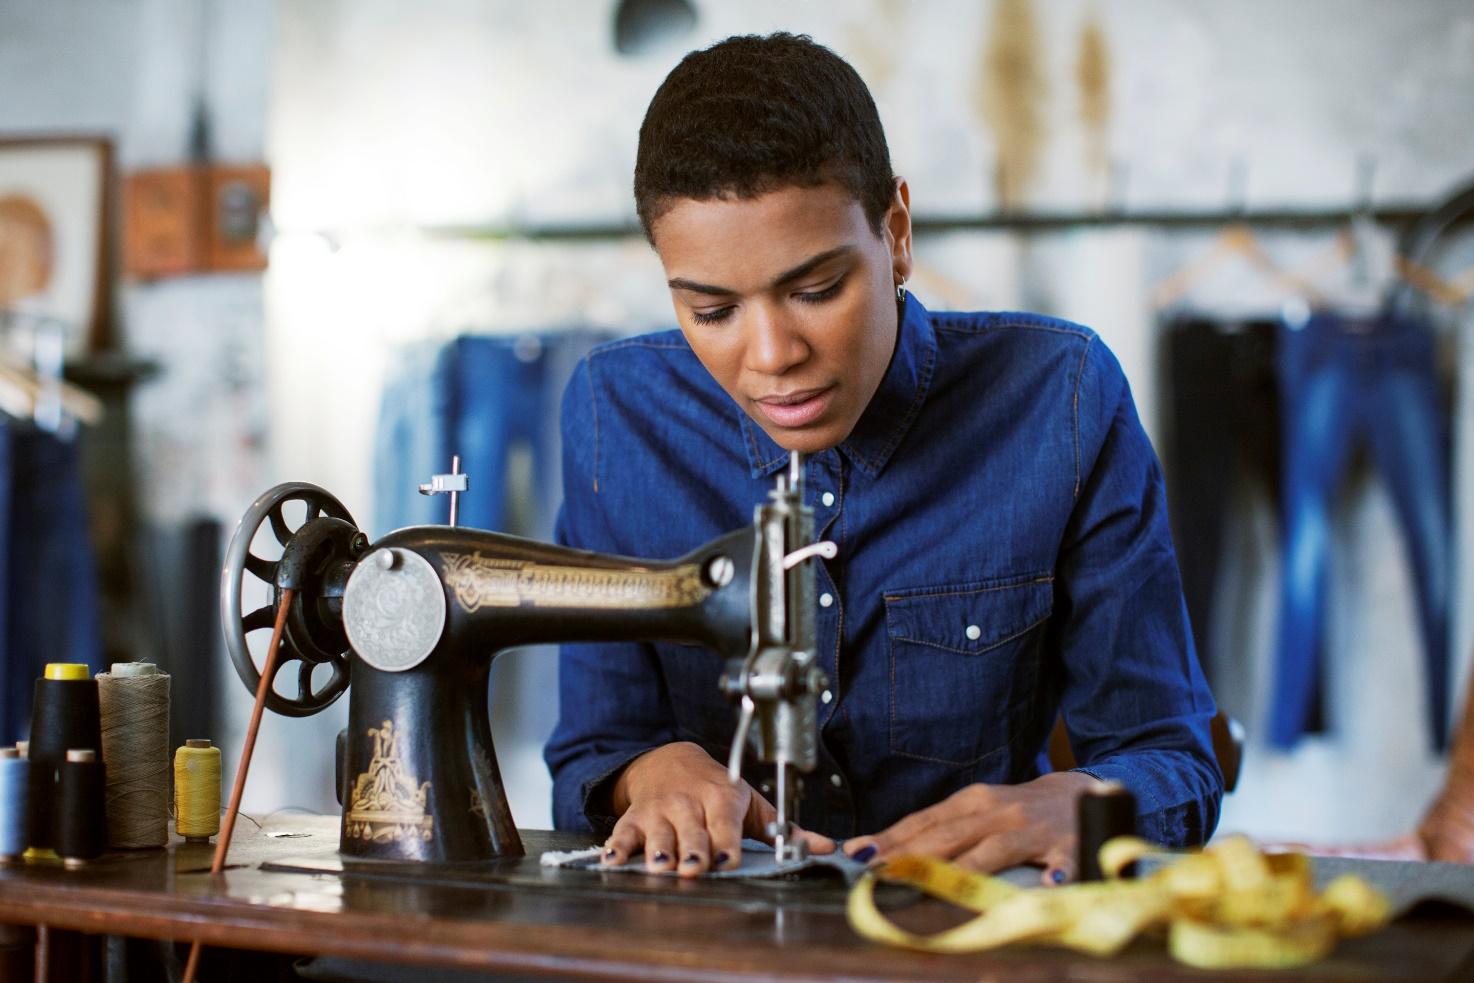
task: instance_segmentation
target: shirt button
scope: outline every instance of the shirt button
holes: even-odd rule
[[[833,695],[831,690],[825,689],[820,695],[821,702],[827,705],[832,702]]]
[[[821,498],[822,504],[826,507],[834,506],[833,505],[835,501],[835,495],[831,492],[827,491],[822,494]]]
[[[980,627],[974,624],[972,625],[968,625],[965,631],[966,637],[971,640],[976,640],[980,638],[981,634]]]
[[[835,773],[830,775],[830,781],[833,786],[837,788],[842,787],[843,783],[842,777],[839,774]]]
[[[820,595],[818,599],[821,607],[827,608],[833,605],[834,599],[830,593],[826,592]]]

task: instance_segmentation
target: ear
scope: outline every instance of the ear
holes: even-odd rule
[[[885,235],[891,254],[893,269],[899,283],[909,279],[913,269],[912,246],[912,229],[908,185],[904,178],[897,176],[895,180],[895,190],[892,202],[883,220]]]

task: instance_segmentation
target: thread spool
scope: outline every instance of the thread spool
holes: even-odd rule
[[[1102,880],[1102,872],[1099,865],[1099,849],[1108,841],[1118,836],[1131,836],[1136,834],[1136,801],[1134,795],[1119,782],[1107,782],[1103,786],[1083,793],[1077,802],[1078,841],[1079,845],[1078,868],[1081,882]],[[1135,876],[1135,864],[1122,871],[1123,877]]]
[[[106,839],[105,794],[105,767],[95,749],[69,749],[58,769],[56,851],[68,869],[80,866],[102,854]]]
[[[110,671],[96,676],[99,696],[102,756],[106,769],[107,844],[114,849],[163,847],[168,841],[169,787],[169,722],[170,676],[151,663],[114,663]]]
[[[101,750],[100,719],[97,682],[89,677],[86,664],[52,663],[46,666],[43,677],[36,681],[28,755],[30,761],[27,836],[29,845],[39,851],[50,849],[55,843],[57,817],[55,807],[59,768],[69,749]]]
[[[46,857],[55,858],[54,852],[48,848],[39,848],[29,847],[32,804],[32,789],[29,760],[29,741],[18,740],[15,747],[19,759],[27,761],[26,790],[23,794],[24,801],[20,819],[22,840],[27,844],[23,857],[28,860]]]
[[[220,831],[221,774],[221,752],[206,739],[190,739],[176,751],[174,762],[176,832],[190,843],[204,843]]]
[[[26,828],[29,762],[17,748],[0,748],[0,862],[13,862],[22,856],[27,848]]]

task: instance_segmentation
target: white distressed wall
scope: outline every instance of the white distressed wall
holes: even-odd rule
[[[200,508],[233,517],[253,492],[283,479],[318,481],[366,517],[378,386],[396,344],[425,336],[580,325],[632,332],[671,321],[656,262],[640,239],[578,244],[430,240],[421,225],[627,221],[636,129],[651,92],[682,52],[731,33],[806,30],[850,59],[870,82],[919,214],[971,214],[993,210],[999,142],[979,117],[979,81],[997,7],[991,2],[700,2],[697,32],[671,49],[632,59],[616,56],[609,37],[614,0],[436,0],[409,5],[386,0],[212,0],[18,0],[0,11],[0,131],[104,128],[118,133],[124,164],[172,163],[184,154],[191,89],[202,78],[222,156],[270,159],[278,235],[263,290],[260,278],[206,278],[124,290],[123,315],[131,344],[168,362],[173,376],[140,402],[146,485],[154,514],[173,517]],[[1222,208],[1240,196],[1249,207],[1340,207],[1354,200],[1357,157],[1374,157],[1376,199],[1431,201],[1474,169],[1474,67],[1474,9],[1459,0],[1239,0],[1036,1],[1040,167],[1024,203],[1035,208]],[[1282,757],[1253,745],[1241,790],[1229,803],[1223,827],[1279,836],[1362,837],[1405,829],[1422,807],[1442,767],[1421,748],[1416,639],[1400,542],[1384,492],[1376,485],[1347,507],[1333,593],[1337,732]],[[1126,365],[1149,429],[1158,429],[1150,287],[1207,247],[1207,236],[1118,228],[1040,236],[956,233],[921,240],[916,291],[934,307],[1034,307],[1096,325]],[[1245,513],[1229,583],[1244,613],[1228,630],[1242,646],[1246,674],[1224,692],[1255,735],[1264,659],[1273,626],[1276,546],[1262,505]],[[256,809],[294,803],[328,808],[332,719],[269,720],[250,802]],[[1083,28],[1097,18],[1109,56],[1108,174],[1089,166],[1076,74]],[[500,749],[522,823],[546,822],[546,788],[533,735],[551,725],[545,700]],[[1201,286],[1198,307],[1273,310],[1282,298],[1240,270],[1227,269]],[[222,364],[254,381],[266,400],[239,413],[221,405],[215,380]],[[1460,404],[1457,504],[1470,504],[1470,398]],[[267,434],[270,455],[221,459],[219,436]],[[1288,264],[1324,248],[1327,236],[1281,236],[1268,244]],[[213,15],[207,58],[197,59],[199,11]],[[1470,651],[1471,619],[1460,617],[1457,651]],[[1465,522],[1461,556],[1474,545]]]

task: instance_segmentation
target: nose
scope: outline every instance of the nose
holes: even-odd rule
[[[804,362],[810,356],[810,348],[796,325],[780,310],[774,310],[761,305],[752,313],[748,328],[744,363],[749,372],[769,376],[780,376]]]

